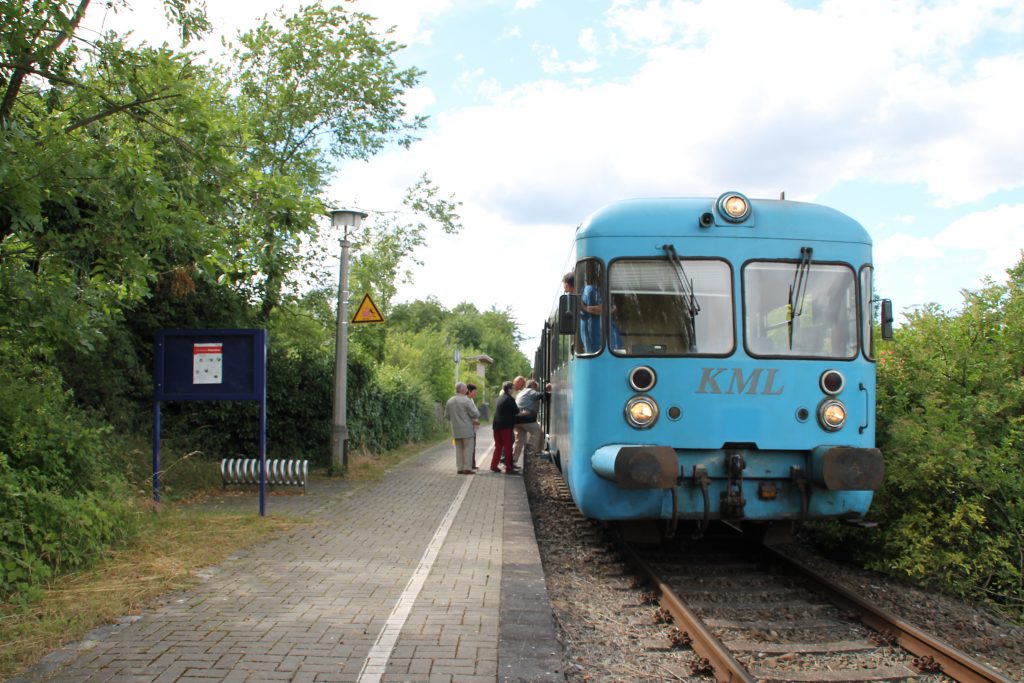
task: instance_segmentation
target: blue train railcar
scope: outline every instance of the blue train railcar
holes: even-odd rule
[[[875,380],[871,240],[861,224],[824,206],[781,200],[752,200],[731,191],[717,198],[629,200],[601,209],[578,227],[563,288],[545,328],[535,360],[537,376],[553,386],[542,416],[550,451],[558,460],[576,504],[587,517],[603,520],[669,520],[672,529],[678,520],[770,521],[863,518],[884,475],[884,459],[874,443]],[[891,303],[882,300],[882,336],[891,336]]]

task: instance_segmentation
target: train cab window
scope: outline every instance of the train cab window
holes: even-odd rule
[[[610,346],[613,354],[629,356],[672,355],[727,355],[734,347],[733,318],[733,302],[730,267],[726,262],[718,260],[682,260],[678,263],[663,259],[619,259],[609,266],[610,318]]]
[[[799,274],[800,262],[756,261],[745,265],[743,271],[744,313],[744,337],[747,350],[753,356],[787,356],[844,359],[851,359],[856,355],[858,347],[858,330],[857,323],[859,303],[854,272],[849,266],[840,264],[807,263],[805,272]]]

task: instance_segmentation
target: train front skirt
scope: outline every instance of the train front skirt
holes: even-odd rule
[[[758,520],[803,519],[859,519],[866,514],[875,490],[879,488],[884,477],[884,461],[879,449],[841,446],[820,446],[809,451],[767,451],[744,448],[717,450],[679,450],[666,446],[635,444],[609,444],[597,449],[590,458],[590,466],[600,479],[582,477],[574,483],[603,490],[573,491],[578,501],[585,501],[584,513],[599,520],[653,518]]]

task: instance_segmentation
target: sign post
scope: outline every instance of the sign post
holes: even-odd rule
[[[158,330],[155,335],[154,400],[153,425],[153,498],[156,504],[160,504],[160,453],[161,403],[167,401],[248,400],[259,401],[259,456],[260,464],[259,487],[259,507],[261,517],[266,515],[266,371],[267,331],[263,329],[219,330],[179,329],[175,330]]]

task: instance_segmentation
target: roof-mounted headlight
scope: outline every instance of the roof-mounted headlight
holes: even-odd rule
[[[743,222],[750,216],[751,208],[749,200],[742,194],[735,192],[727,192],[719,197],[716,203],[716,208],[719,214],[726,220],[730,222],[737,223]]]
[[[630,425],[638,429],[643,429],[651,427],[657,420],[659,413],[659,409],[656,402],[648,396],[637,396],[630,399],[627,403],[625,409],[625,418]]]

